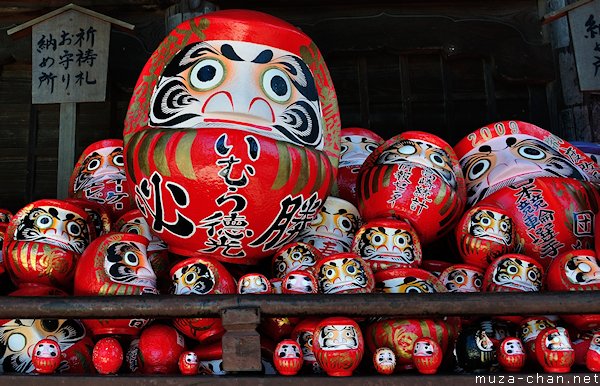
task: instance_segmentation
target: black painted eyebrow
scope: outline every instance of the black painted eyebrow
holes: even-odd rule
[[[228,59],[235,61],[244,61],[235,51],[233,47],[229,44],[223,44],[221,48],[221,54]]]
[[[271,61],[273,57],[273,51],[269,49],[266,49],[259,53],[253,61],[252,59],[252,63],[263,64],[265,64]]]

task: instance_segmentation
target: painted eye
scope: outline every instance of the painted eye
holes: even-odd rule
[[[432,153],[429,158],[431,162],[435,165],[439,167],[443,167],[446,166],[446,163],[444,159],[441,155],[437,153]]]
[[[35,222],[36,226],[41,229],[47,229],[51,227],[53,223],[53,217],[49,215],[43,214],[38,217]]]
[[[124,230],[128,233],[140,235],[144,234],[143,233],[141,226],[135,225],[128,225]]]
[[[536,269],[530,269],[527,274],[528,279],[532,281],[532,282],[536,282],[538,279],[538,273]]]
[[[523,146],[518,149],[518,154],[524,158],[534,160],[540,160],[546,157],[546,153],[540,149],[532,146]]]
[[[207,91],[213,89],[221,84],[225,77],[225,67],[218,59],[204,59],[195,64],[190,73],[189,78],[190,85],[195,89],[199,91]]]
[[[325,274],[328,279],[331,279],[335,277],[336,275],[336,271],[333,269],[327,269],[325,273]]]
[[[347,217],[341,216],[337,218],[337,224],[340,229],[346,232],[350,232],[352,229],[352,222]]]
[[[482,284],[482,279],[480,277],[476,277],[473,282],[475,287],[480,288],[481,288]]]
[[[58,320],[54,319],[44,319],[42,320],[41,321],[41,327],[44,331],[49,332],[53,332],[57,330],[59,326],[59,324]]]
[[[371,143],[367,143],[365,146],[365,150],[369,152],[370,153],[377,149],[378,145],[379,144]]]
[[[500,224],[500,229],[505,232],[507,232],[509,229],[509,222],[507,221],[501,221]]]
[[[515,265],[511,265],[507,267],[507,271],[509,274],[513,274],[513,275],[518,273],[518,267],[515,266]]]
[[[131,251],[129,251],[124,254],[124,260],[126,264],[133,266],[137,266],[139,263],[139,259],[136,253]]]
[[[113,159],[113,164],[116,166],[124,166],[124,158],[122,154],[117,154]]]
[[[546,327],[545,323],[541,322],[540,322],[538,326],[539,329],[542,330],[546,328]]]
[[[184,277],[184,283],[189,285],[195,283],[197,279],[197,274],[194,272],[193,272],[186,274]]]
[[[290,257],[292,258],[290,259],[297,260],[301,260],[302,258],[302,253],[300,252],[293,252]]]
[[[487,217],[482,217],[480,221],[482,225],[487,226],[489,226],[491,224],[491,220]]]
[[[404,247],[410,244],[410,241],[406,235],[398,235],[395,240],[397,245],[401,247]]]
[[[421,288],[419,287],[414,286],[410,286],[406,288],[405,293],[421,293],[423,292]]]
[[[10,350],[14,352],[18,352],[22,351],[25,347],[27,342],[25,336],[19,333],[13,333],[15,334],[11,334],[7,341],[7,345],[9,349]]]
[[[75,222],[69,222],[67,225],[67,231],[69,234],[70,235],[75,237],[81,235],[82,231],[82,229],[80,225]]]
[[[292,84],[287,74],[283,71],[277,68],[270,68],[263,73],[262,78],[262,88],[268,98],[278,103],[285,103],[291,98],[292,92]]]
[[[455,278],[455,282],[459,284],[463,284],[465,281],[465,279],[463,275],[457,275]]]
[[[242,286],[245,287],[249,287],[251,283],[252,282],[248,279],[245,279],[243,282]]]
[[[399,148],[398,149],[398,153],[402,154],[403,155],[411,155],[416,153],[416,149],[415,146],[411,145],[405,145]]]
[[[385,240],[383,236],[379,234],[375,234],[372,239],[371,242],[374,246],[380,246],[384,244]]]
[[[591,268],[589,264],[585,263],[579,263],[577,267],[581,272],[588,273],[591,271]]]
[[[468,169],[467,176],[469,180],[473,181],[478,179],[484,175],[490,168],[491,167],[491,163],[489,160],[485,159],[481,159],[476,162]]]
[[[340,147],[340,157],[346,153],[349,148],[347,145],[343,144],[341,144]]]
[[[357,271],[357,267],[353,264],[346,267],[346,272],[349,274],[354,275]]]
[[[88,163],[87,168],[88,170],[93,171],[97,169],[101,166],[101,161],[98,159],[93,159]]]

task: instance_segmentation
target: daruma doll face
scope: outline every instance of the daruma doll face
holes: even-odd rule
[[[222,11],[209,14],[183,23],[172,32],[152,56],[141,74],[129,108],[124,134],[128,176],[131,180],[137,205],[156,234],[176,253],[189,256],[195,253],[207,254],[229,263],[252,264],[272,254],[292,239],[313,220],[323,203],[335,178],[339,149],[339,116],[335,93],[326,67],[315,44],[299,30],[279,19],[260,13],[248,11]]]

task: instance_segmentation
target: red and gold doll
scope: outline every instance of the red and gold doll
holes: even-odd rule
[[[499,345],[497,354],[499,363],[504,370],[508,372],[519,372],[525,365],[527,357],[522,343],[517,337],[505,337]]]
[[[61,361],[61,352],[59,344],[53,339],[42,339],[35,344],[32,354],[32,359],[31,359],[37,373],[42,374],[53,374],[58,368]]]
[[[420,337],[414,341],[413,360],[415,366],[419,373],[427,375],[435,374],[440,366],[443,358],[443,353],[439,344],[434,340],[428,337]]]
[[[303,358],[302,351],[298,342],[291,339],[287,339],[278,343],[273,354],[273,362],[276,369],[281,375],[296,375],[300,370],[303,363]]]
[[[314,331],[313,340],[313,349],[316,360],[324,371],[331,376],[351,376],[353,372],[359,365],[364,352],[364,343],[362,333],[358,325],[354,320],[344,317],[331,317],[322,320],[317,326]]]
[[[124,135],[127,177],[139,208],[156,234],[166,242],[172,252],[186,256],[201,253],[229,263],[254,264],[269,256],[296,237],[316,216],[335,180],[338,161],[340,121],[336,95],[328,70],[315,43],[299,29],[280,19],[263,13],[245,10],[225,10],[206,14],[184,22],[172,31],[158,47],[143,69],[133,93],[125,121]]]
[[[545,372],[556,373],[564,373],[569,372],[575,360],[575,354],[570,342],[569,336],[566,330],[562,327],[544,329],[537,337],[535,342],[536,350],[536,356],[538,361],[543,368]]]

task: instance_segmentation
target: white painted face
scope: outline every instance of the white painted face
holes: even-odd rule
[[[469,220],[468,227],[467,226],[468,233],[475,237],[501,244],[508,245],[512,242],[512,234],[514,225],[512,220],[509,216],[487,209],[475,211]]]
[[[415,343],[413,351],[413,356],[424,357],[428,357],[433,355],[434,353],[434,349],[433,345],[429,342],[425,341],[419,341]]]
[[[459,268],[448,271],[443,271],[439,278],[441,282],[449,292],[478,292],[481,290],[483,282],[483,277],[480,272],[471,269],[463,268]]]
[[[284,287],[286,290],[304,293],[316,293],[317,289],[314,284],[313,280],[309,274],[303,274],[298,272],[296,273],[292,273],[287,275],[283,282]]]
[[[297,345],[291,344],[284,344],[286,343],[279,345],[277,353],[277,356],[281,358],[300,358],[300,351]]]
[[[335,253],[349,252],[351,248],[351,244],[355,234],[359,227],[360,217],[358,210],[354,205],[345,200],[331,196],[329,196],[320,211],[307,228],[297,237],[297,241],[300,241],[311,244],[321,251],[325,257]]]
[[[187,364],[191,365],[195,365],[198,364],[198,359],[197,354],[196,354],[193,352],[189,352],[187,353],[186,354],[184,360]]]
[[[519,333],[519,337],[520,335],[522,341],[526,343],[536,339],[541,331],[547,328],[556,327],[551,321],[543,319],[532,319],[527,321],[523,326],[522,324]]]
[[[517,258],[506,258],[499,262],[493,273],[492,279],[495,284],[506,287],[516,289],[520,291],[539,291],[542,286],[542,273],[539,267],[533,264]]]
[[[376,350],[375,355],[375,362],[383,366],[390,366],[394,367],[396,364],[396,358],[394,352],[389,348],[385,347],[381,347]]]
[[[171,293],[179,295],[186,295],[191,294],[204,295],[210,293],[214,288],[216,284],[214,274],[210,268],[205,264],[199,262],[183,266],[174,272],[172,276],[172,282]]]
[[[478,330],[476,333],[476,344],[478,348],[482,351],[486,352],[494,350],[493,343],[491,340],[483,330]]]
[[[578,285],[600,284],[600,268],[595,257],[591,256],[585,256],[577,255],[566,262],[564,268],[565,274],[571,283]]]
[[[17,225],[14,235],[14,240],[25,241],[32,241],[54,245],[81,255],[90,242],[89,226],[85,219],[75,212],[52,206],[41,205],[31,209],[21,220]]]
[[[468,205],[472,205],[505,186],[528,179],[546,176],[575,178],[581,180],[588,180],[585,173],[576,165],[559,152],[539,139],[527,134],[511,134],[490,139],[480,146],[470,151],[461,158],[460,162],[465,178],[467,193]]]
[[[594,334],[590,342],[589,350],[593,350],[594,351],[600,355],[600,333],[594,333]]]
[[[548,350],[553,351],[571,351],[573,350],[570,343],[570,340],[566,331],[563,327],[557,327],[558,332],[553,332],[549,334],[546,338],[545,342],[545,346]]]
[[[54,342],[48,342],[48,340],[43,340],[45,341],[41,341],[36,345],[34,355],[40,358],[55,358],[59,355],[59,351],[58,344]]]
[[[503,341],[502,347],[505,353],[509,355],[517,355],[524,354],[524,349],[522,344],[520,340],[515,338],[513,339],[507,339],[504,343]]]
[[[110,244],[107,249],[104,261],[104,270],[112,282],[136,286],[151,288],[156,288],[156,276],[147,257],[145,245],[132,241],[117,241]]]
[[[74,182],[73,189],[75,193],[85,189],[89,189],[105,180],[123,180],[126,178],[123,153],[123,147],[108,146],[95,150],[86,156],[77,172]]]
[[[122,225],[118,231],[119,232],[137,234],[143,236],[150,241],[147,250],[150,251],[163,250],[167,249],[166,243],[159,238],[153,233],[151,232],[150,227],[146,220],[143,216],[139,216],[131,219],[127,222]]]
[[[340,152],[340,160],[339,167],[358,166],[362,165],[367,157],[380,145],[380,143],[370,138],[359,135],[347,135],[341,137]]]
[[[316,257],[312,250],[304,243],[291,243],[288,247],[279,251],[274,258],[273,266],[273,270],[278,277],[282,278],[287,274],[292,271],[305,269],[314,266],[316,263]]]
[[[379,281],[376,284],[376,289],[378,292],[393,293],[437,293],[436,289],[434,285],[428,281],[412,277],[400,277]]]
[[[250,294],[267,293],[271,292],[270,283],[264,275],[256,274],[248,274],[243,276],[240,280],[238,284],[238,292],[241,294]]]
[[[454,172],[451,159],[447,152],[437,145],[426,141],[414,139],[403,139],[394,144],[381,153],[376,164],[388,164],[411,163],[418,164],[433,171],[447,184],[455,191],[458,185],[457,181],[457,177]]]
[[[221,128],[242,130],[303,146],[319,149],[323,148],[323,123],[320,103],[314,77],[305,62],[298,56],[283,50],[264,45],[238,41],[213,40],[190,44],[181,50],[165,68],[152,95],[149,124],[153,127],[184,128]]]
[[[411,233],[403,229],[397,229],[389,227],[377,226],[365,228],[363,233],[360,230],[356,237],[358,238],[353,251],[365,259],[374,262],[384,262],[404,264],[413,264],[417,258],[420,262],[421,256],[421,250],[415,245],[415,241]]]
[[[343,291],[365,288],[369,284],[368,279],[368,275],[358,259],[348,258],[341,258],[339,259],[333,259],[324,263],[317,273],[317,277],[319,288],[324,294],[331,294]]]
[[[327,325],[321,329],[318,337],[320,346],[323,350],[327,351],[349,349],[356,349],[359,345],[359,337],[353,325]]]

